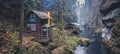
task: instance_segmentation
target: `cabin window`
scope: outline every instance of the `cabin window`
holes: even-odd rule
[[[31,24],[31,30],[34,31],[36,30],[36,24]]]
[[[27,24],[27,28],[31,28],[31,24]]]
[[[36,24],[27,24],[27,28],[32,30],[33,31],[37,30],[36,29]]]

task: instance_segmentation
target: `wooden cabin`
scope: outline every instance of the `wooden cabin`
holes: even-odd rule
[[[50,32],[48,28],[50,28],[50,26],[46,26],[48,22],[47,12],[42,11],[38,11],[32,10],[27,16],[25,19],[25,32],[29,35],[36,36],[40,38],[46,37],[47,38],[48,37]],[[46,27],[46,31],[45,29]]]

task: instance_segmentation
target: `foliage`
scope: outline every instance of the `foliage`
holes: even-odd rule
[[[1,36],[3,37],[0,37],[0,54],[34,54],[45,53],[46,52],[45,48],[46,49],[45,47],[38,42],[37,42],[33,40],[31,40],[28,47],[24,46],[25,45],[20,44],[20,39],[19,41],[18,35],[19,33],[18,32],[14,32],[10,34],[5,34]]]
[[[29,11],[30,10],[36,10],[37,8],[36,0],[25,0],[26,5]]]
[[[19,33],[17,32],[15,32],[11,34],[10,39],[13,46],[18,45],[20,43],[19,36],[18,38]]]
[[[55,30],[57,31],[53,31],[52,30],[53,34],[52,42],[56,44],[58,48],[60,46],[66,46],[63,48],[67,48],[62,50],[64,51],[69,52],[69,51],[73,51],[75,47],[76,45],[77,47],[77,44],[80,38],[76,37],[68,36],[65,30],[61,31],[59,30]],[[66,50],[67,50],[68,51],[66,51]]]
[[[10,53],[14,54],[16,51],[16,47],[18,47],[20,43],[20,39],[19,41],[17,34],[18,36],[18,32],[14,32],[10,34],[3,34],[1,38],[0,36],[1,40],[0,41],[1,42],[3,43],[0,43],[0,49],[1,47],[0,53],[4,54],[7,53],[12,54]]]
[[[26,47],[22,45],[19,47],[19,52],[18,50],[17,54],[35,54],[44,53],[44,48],[40,43],[32,41],[29,47]]]

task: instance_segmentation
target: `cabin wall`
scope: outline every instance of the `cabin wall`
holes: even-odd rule
[[[26,23],[26,25],[29,24],[35,24],[35,30],[30,29],[32,28],[27,28],[25,29],[27,34],[35,36],[40,36],[41,30],[41,24],[39,23]]]

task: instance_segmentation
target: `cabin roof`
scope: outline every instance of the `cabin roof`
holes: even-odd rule
[[[39,11],[33,10],[31,11],[36,14],[39,18],[44,19],[48,19],[47,14],[47,13],[43,11]]]

